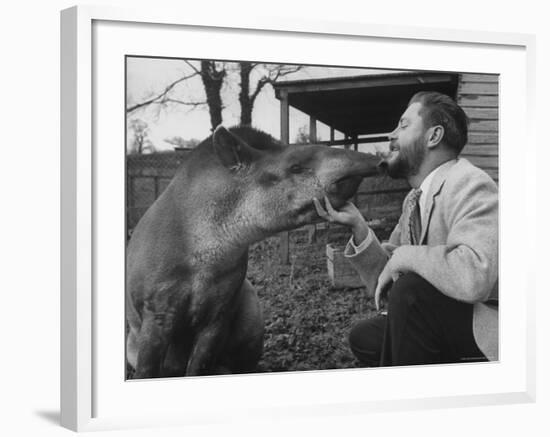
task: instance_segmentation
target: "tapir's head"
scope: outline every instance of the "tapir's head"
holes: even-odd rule
[[[335,208],[342,206],[356,191],[363,177],[377,173],[378,158],[373,155],[319,145],[285,146],[278,142],[268,135],[250,128],[235,128],[228,130],[219,126],[212,136],[212,145],[216,156],[228,177],[228,185],[238,192],[237,196],[231,196],[239,202],[239,210],[251,225],[258,227],[266,234],[294,228],[318,220],[312,198],[322,199],[326,195]]]

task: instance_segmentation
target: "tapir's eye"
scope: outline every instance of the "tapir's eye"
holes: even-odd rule
[[[290,167],[290,172],[296,174],[302,173],[305,169],[300,165],[299,164],[295,164]]]

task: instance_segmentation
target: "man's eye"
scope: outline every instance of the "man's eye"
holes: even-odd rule
[[[295,164],[290,167],[290,172],[295,174],[302,173],[304,170],[304,168],[298,164]]]

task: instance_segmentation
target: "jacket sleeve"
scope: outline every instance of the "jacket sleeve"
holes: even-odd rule
[[[366,288],[367,295],[373,297],[376,289],[378,278],[392,253],[399,243],[400,229],[399,223],[394,229],[388,242],[380,243],[372,229],[369,229],[371,241],[367,246],[356,252],[349,242],[344,251],[344,254],[357,272]]]
[[[471,303],[486,301],[489,296],[498,278],[498,190],[495,184],[487,175],[483,174],[453,183],[446,182],[447,194],[436,200],[442,203],[436,206],[444,211],[444,219],[448,232],[445,244],[432,246],[401,246],[394,251],[391,260],[392,269],[399,272],[412,271],[422,276],[442,292],[452,298]]]
[[[349,243],[344,250],[344,254],[357,272],[366,288],[367,295],[373,297],[376,289],[379,276],[393,252],[400,244],[401,234],[401,223],[402,217],[393,230],[387,242],[380,242],[371,228],[369,229],[371,242],[367,246],[356,252]],[[405,197],[403,204],[407,201]]]

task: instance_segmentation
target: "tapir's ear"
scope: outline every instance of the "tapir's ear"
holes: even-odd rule
[[[257,150],[247,144],[235,135],[222,126],[218,126],[214,132],[212,141],[213,143],[214,151],[224,166],[233,170],[241,168],[249,164],[258,157],[259,153]]]

